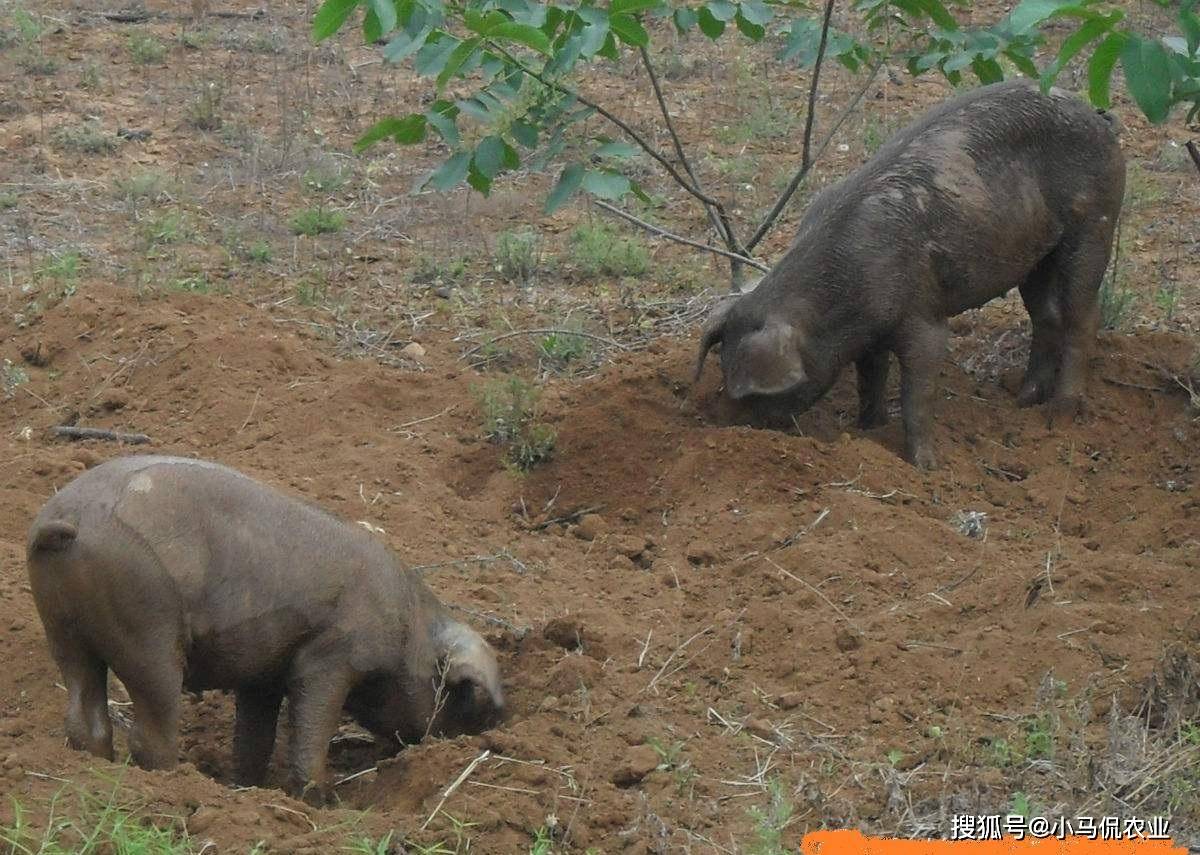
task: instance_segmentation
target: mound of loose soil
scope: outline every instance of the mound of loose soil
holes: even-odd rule
[[[0,661],[0,749],[8,793],[34,810],[65,781],[96,790],[114,775],[154,812],[178,816],[193,836],[233,848],[268,839],[272,851],[325,851],[345,835],[346,808],[371,808],[362,829],[453,842],[455,819],[480,851],[517,851],[543,826],[576,849],[667,848],[752,839],[755,822],[746,809],[769,803],[765,785],[777,777],[796,804],[787,840],[826,824],[895,830],[912,805],[998,806],[1005,775],[980,754],[1036,705],[1048,674],[1095,721],[1116,701],[1130,709],[1167,645],[1195,642],[1200,505],[1194,485],[1199,425],[1147,364],[1184,365],[1190,345],[1173,336],[1101,337],[1088,419],[1049,427],[1042,411],[1017,409],[1008,389],[1020,367],[999,367],[997,384],[946,362],[937,431],[943,469],[925,476],[898,459],[899,426],[864,433],[850,427],[855,404],[849,378],[787,433],[722,424],[714,369],[695,392],[687,384],[694,342],[667,340],[617,359],[592,380],[549,383],[543,406],[558,435],[553,460],[523,477],[502,466],[499,449],[481,440],[472,373],[459,367],[459,344],[430,335],[422,362],[409,369],[333,359],[325,342],[235,300],[195,297],[137,300],[122,288],[97,286],[52,309],[32,329],[0,328],[5,354],[30,375],[0,406]],[[424,566],[441,597],[472,612],[499,650],[513,708],[512,720],[482,738],[434,741],[383,759],[348,726],[333,755],[340,776],[376,767],[338,787],[345,808],[315,811],[273,790],[231,790],[231,702],[216,693],[187,704],[180,769],[165,774],[123,769],[65,749],[61,719],[65,700],[24,579],[23,534],[44,498],[79,472],[124,450],[111,445],[50,440],[46,427],[69,422],[150,433],[152,450],[217,459],[372,526],[412,564]],[[1018,336],[1017,319],[981,320],[955,346],[957,363],[986,363],[998,323]],[[491,751],[421,832],[448,784],[485,748]],[[973,538],[960,523],[970,511],[987,516]]]

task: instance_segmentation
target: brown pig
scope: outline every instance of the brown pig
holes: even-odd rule
[[[848,362],[857,366],[861,427],[881,426],[887,419],[885,390],[891,352],[899,358],[906,457],[921,469],[935,466],[932,416],[936,377],[946,349],[948,318],[1018,287],[1032,322],[1032,347],[1018,402],[1024,406],[1049,400],[1054,410],[1077,413],[1085,391],[1088,355],[1098,323],[1098,291],[1107,263],[1124,190],[1125,166],[1112,121],[1056,88],[1045,94],[1030,81],[1011,81],[974,89],[933,109],[888,141],[866,164],[816,197],[803,216],[792,247],[754,290],[719,307],[705,325],[696,366],[698,380],[706,353],[719,342],[726,394],[755,408],[803,411],[824,395]]]
[[[390,740],[418,741],[427,733],[479,732],[501,719],[505,704],[494,652],[478,634],[452,617],[417,575],[403,568],[394,554],[366,532],[216,463],[161,456],[134,456],[114,459],[80,475],[48,501],[31,526],[26,551],[33,596],[68,692],[66,731],[70,745],[112,760],[114,747],[107,705],[107,674],[110,667],[128,689],[135,715],[129,741],[133,761],[148,769],[170,768],[176,763],[181,690],[227,689],[236,693],[235,756],[238,780],[246,784],[262,783],[273,747],[281,701],[286,694],[291,728],[289,790],[320,801],[329,795],[325,755],[344,708],[371,731]]]

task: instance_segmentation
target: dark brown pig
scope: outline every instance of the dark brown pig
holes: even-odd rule
[[[907,458],[922,469],[935,466],[932,416],[935,381],[948,339],[946,319],[1018,287],[1032,321],[1032,347],[1018,402],[1023,406],[1050,400],[1055,410],[1077,413],[1085,391],[1088,354],[1098,323],[1098,296],[1123,195],[1126,168],[1111,121],[1059,89],[1044,95],[1033,82],[1012,81],[979,88],[945,102],[897,134],[858,170],[820,194],[807,208],[792,247],[752,292],[721,305],[705,324],[696,367],[698,380],[706,353],[719,342],[726,394],[755,406],[801,412],[827,392],[847,362],[857,365],[861,427],[874,427],[887,421],[885,390],[891,352],[896,354],[901,368],[901,402]]]
[[[32,593],[68,692],[66,731],[70,745],[112,759],[112,730],[107,707],[107,672],[111,668],[127,687],[135,714],[129,742],[134,762],[147,769],[171,768],[176,762],[181,690],[228,689],[236,694],[235,759],[240,782],[261,784],[272,752],[281,701],[286,694],[291,728],[289,790],[320,800],[328,796],[325,755],[344,709],[377,735],[412,743],[431,733],[479,732],[500,719],[505,703],[495,656],[481,636],[451,616],[420,579],[370,534],[216,463],[160,456],[131,456],[110,461],[80,475],[45,504],[29,531],[27,557]]]

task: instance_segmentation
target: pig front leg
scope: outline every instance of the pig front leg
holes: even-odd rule
[[[905,456],[917,469],[928,470],[935,468],[933,414],[938,371],[945,354],[949,331],[944,321],[919,318],[912,318],[901,327],[896,336],[896,350],[901,369],[901,407],[905,433]]]
[[[333,793],[328,781],[326,765],[329,743],[335,732],[352,684],[351,670],[341,656],[302,654],[293,665],[293,675],[288,684],[290,739],[290,767],[287,790],[310,804],[320,806],[331,800]]]
[[[283,695],[282,689],[271,687],[240,688],[236,693],[236,714],[234,744],[235,765],[238,783],[247,786],[261,786],[265,778],[268,765],[274,747],[278,715]]]
[[[859,418],[859,427],[865,429],[883,426],[888,422],[886,387],[890,364],[890,352],[883,349],[869,352],[856,362],[860,411]]]

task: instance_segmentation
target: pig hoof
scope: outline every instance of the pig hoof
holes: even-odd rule
[[[937,464],[935,456],[931,448],[920,448],[909,451],[908,458],[914,467],[922,471],[930,471],[937,468]]]
[[[858,425],[860,429],[867,430],[885,426],[889,420],[887,412],[886,411],[865,412],[861,414],[858,421]]]
[[[1082,420],[1086,415],[1086,407],[1082,399],[1077,396],[1052,398],[1047,409],[1047,423],[1049,428],[1053,428],[1054,424],[1058,423]]]
[[[293,784],[291,790],[293,796],[313,807],[325,807],[332,803],[333,795],[330,787],[322,783],[311,781],[300,786]]]
[[[1026,383],[1021,388],[1017,397],[1017,402],[1019,407],[1028,407],[1043,403],[1046,399],[1046,394],[1041,384],[1035,383]]]

